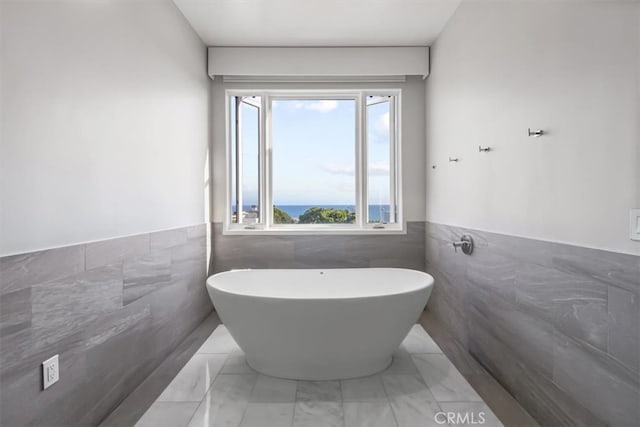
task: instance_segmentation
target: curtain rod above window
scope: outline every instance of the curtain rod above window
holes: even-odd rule
[[[403,81],[397,79],[412,75],[427,77],[429,73],[429,47],[421,47],[236,47],[208,47],[208,74],[212,79],[216,76],[225,76],[225,81],[244,81],[259,82],[279,81],[294,82],[298,81],[313,82],[392,81]]]

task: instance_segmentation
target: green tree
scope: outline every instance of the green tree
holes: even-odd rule
[[[353,223],[355,220],[355,213],[351,212],[347,209],[339,209],[329,208],[313,207],[306,210],[299,218],[299,223],[308,224],[344,223]]]
[[[289,224],[294,223],[294,221],[289,214],[282,210],[274,206],[273,215],[275,225],[276,224]]]

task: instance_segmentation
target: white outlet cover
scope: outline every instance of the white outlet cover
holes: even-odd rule
[[[630,239],[640,241],[640,209],[630,209]]]
[[[43,389],[47,389],[59,380],[59,355],[56,355],[42,362],[43,385]]]

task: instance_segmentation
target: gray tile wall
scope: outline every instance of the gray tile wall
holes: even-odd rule
[[[251,268],[338,268],[361,267],[390,267],[409,268],[423,271],[425,266],[424,253],[424,222],[407,222],[407,234],[368,235],[329,235],[325,236],[311,235],[222,235],[222,223],[214,223],[212,236],[213,248],[211,271],[218,272],[232,269]]]
[[[213,309],[205,288],[206,267],[207,226],[189,227],[0,258],[0,425],[10,427],[27,425],[72,426],[95,425],[120,403]],[[46,391],[42,391],[40,363],[55,354],[60,354],[60,381]]]
[[[426,270],[435,277],[436,283],[427,309],[447,325],[460,342],[500,381],[541,424],[546,426],[573,425],[635,426],[640,424],[640,257],[435,224],[426,223]],[[470,257],[454,251],[450,243],[465,233],[472,235],[477,246]]]

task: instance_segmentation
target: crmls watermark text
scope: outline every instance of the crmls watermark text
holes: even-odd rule
[[[483,412],[473,413],[475,412],[467,412],[463,413],[457,412],[437,412],[434,417],[437,424],[441,424],[460,425],[481,425],[485,423],[485,413]]]

